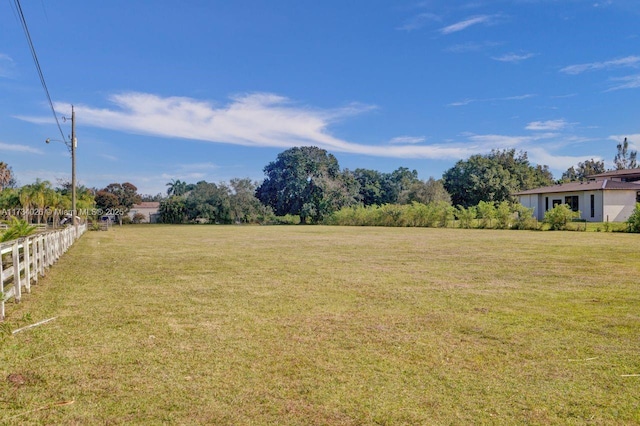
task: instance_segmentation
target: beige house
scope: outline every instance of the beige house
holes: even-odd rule
[[[545,212],[560,204],[567,204],[573,211],[580,211],[580,218],[591,222],[623,222],[627,220],[635,208],[637,202],[640,202],[640,169],[612,171],[592,176],[586,182],[573,182],[519,192],[515,194],[523,206],[534,209],[533,214],[539,220],[543,220]]]
[[[160,217],[159,210],[160,202],[142,202],[132,206],[128,214],[131,219],[138,213],[142,214],[145,218],[142,222],[149,223],[157,223]]]

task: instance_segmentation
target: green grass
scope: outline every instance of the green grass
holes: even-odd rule
[[[640,238],[633,234],[442,229],[338,227],[131,226],[85,234],[18,306],[9,306],[7,323],[13,328],[56,316],[51,322],[0,340],[0,424],[292,424],[296,425],[443,424],[627,424],[640,423],[640,377],[625,375],[640,374]]]

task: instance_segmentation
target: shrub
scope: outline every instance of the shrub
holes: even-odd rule
[[[572,219],[580,217],[580,212],[575,212],[570,209],[567,204],[559,204],[552,209],[546,212],[544,218],[544,223],[547,223],[550,227],[551,230],[567,230],[567,224],[572,221]]]
[[[511,223],[513,219],[513,212],[510,205],[508,201],[503,201],[497,206],[495,216],[498,229],[507,229],[511,227]]]
[[[9,221],[6,222],[9,227],[2,235],[2,237],[0,237],[0,241],[4,242],[9,241],[28,236],[36,232],[36,227],[29,224],[25,220],[15,217],[11,217]]]
[[[531,230],[538,229],[538,224],[536,220],[533,215],[534,208],[528,208],[517,202],[513,207],[514,212],[516,213],[516,217],[515,222],[513,226],[514,229],[527,230]]]
[[[630,216],[627,221],[627,227],[629,232],[639,233],[640,231],[640,203],[636,203],[635,209],[634,210]]]
[[[141,223],[145,221],[146,221],[146,216],[142,213],[136,212],[138,213],[135,213],[132,219],[132,223],[137,224]]]
[[[460,227],[467,229],[472,228],[473,222],[477,215],[477,209],[474,205],[467,208],[463,207],[464,206],[459,205],[456,210],[455,214],[459,222]]]
[[[477,216],[480,220],[480,227],[485,228],[493,228],[492,220],[496,218],[496,208],[493,202],[480,201],[477,206]]]

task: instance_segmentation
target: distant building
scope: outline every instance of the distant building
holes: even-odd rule
[[[142,202],[132,206],[128,214],[131,219],[138,213],[142,214],[145,218],[142,222],[151,223],[158,223],[160,215],[159,212],[160,202]]]
[[[623,222],[627,220],[640,200],[640,169],[629,169],[612,171],[596,175],[590,176],[588,181],[580,182],[573,182],[523,191],[514,194],[523,206],[534,209],[533,215],[539,220],[543,220],[545,212],[560,204],[566,204],[574,211],[580,211],[580,218],[592,222]]]

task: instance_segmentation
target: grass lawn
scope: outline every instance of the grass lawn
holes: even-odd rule
[[[18,305],[8,305],[8,325],[13,329],[55,316],[55,321],[0,339],[0,424],[294,424],[298,425],[535,424],[640,424],[640,236],[631,234],[440,229],[297,226],[250,227],[228,226],[130,226],[85,234]]]

